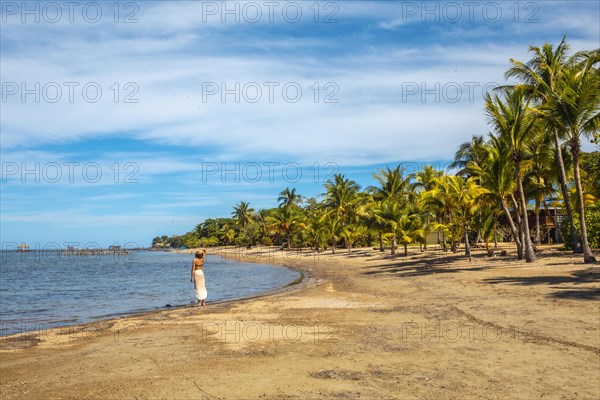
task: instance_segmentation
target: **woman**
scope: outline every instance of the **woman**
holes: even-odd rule
[[[198,302],[197,306],[199,307],[205,305],[205,300],[207,297],[207,291],[205,287],[205,280],[203,272],[204,259],[206,254],[206,249],[201,250],[203,251],[198,251],[195,253],[195,257],[192,264],[191,277],[191,282],[193,282],[195,287],[196,295]]]

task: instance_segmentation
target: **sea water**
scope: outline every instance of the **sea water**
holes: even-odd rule
[[[89,255],[82,256],[55,252],[5,252],[0,253],[0,336],[10,334],[88,322],[134,313],[184,305],[196,302],[194,287],[190,280],[193,255],[168,252],[131,252],[127,254]],[[208,254],[204,268],[208,294],[207,303],[242,298],[266,292],[286,285],[300,278],[300,273],[286,268],[263,264],[236,262]]]

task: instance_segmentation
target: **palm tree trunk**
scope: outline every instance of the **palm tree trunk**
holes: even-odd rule
[[[452,253],[456,253],[458,248],[457,244],[455,240],[452,240],[451,243],[451,249]]]
[[[496,217],[494,224],[494,247],[497,248],[498,248],[497,233],[497,225],[498,221]]]
[[[551,230],[547,228],[547,224],[549,216],[549,210],[547,200],[544,196],[542,203],[545,212],[544,227],[546,231],[546,235],[545,233],[547,244],[551,243],[550,231]]]
[[[469,234],[468,230],[466,226],[464,226],[465,244],[465,255],[469,257],[469,261],[472,261],[471,251],[470,246],[468,234],[469,236]]]
[[[519,194],[523,213],[523,231],[524,241],[523,243],[524,247],[525,259],[528,263],[536,261],[536,257],[534,251],[530,235],[529,225],[527,211],[527,204],[525,198],[522,182],[520,171],[520,160],[516,160],[515,165],[515,174],[517,179],[518,189]]]
[[[535,242],[536,246],[541,244],[540,229],[540,214],[539,216],[540,208],[540,202],[538,198],[536,198],[535,201]]]
[[[596,260],[591,251],[589,245],[586,225],[585,216],[585,210],[582,185],[581,182],[579,164],[579,141],[577,136],[574,134],[570,144],[573,159],[574,175],[577,194],[577,202],[580,221],[582,246],[584,261],[586,263],[594,263]]]
[[[332,238],[332,254],[335,254],[336,246],[336,239],[334,238]]]
[[[507,218],[517,247],[518,259],[522,259],[523,255],[522,246],[519,236],[511,214],[510,213],[505,197],[501,199],[501,204]]]
[[[291,235],[288,231],[287,236],[287,244],[288,250],[291,250]]]
[[[396,235],[394,232],[392,239],[392,243],[391,254],[394,255],[396,254]]]
[[[383,240],[383,233],[381,232],[379,232],[379,243],[380,249],[379,247],[380,252],[382,252],[384,251]]]
[[[524,238],[523,231],[524,231],[521,217],[520,208],[515,197],[513,193],[511,193],[511,200],[514,208],[517,221],[519,242],[521,246],[520,253],[518,250],[518,260],[523,259],[524,247]]]
[[[404,257],[407,257],[408,254],[407,245],[408,244],[404,243]]]
[[[566,173],[560,145],[560,139],[558,134],[558,130],[554,129],[554,136],[557,168],[559,172],[559,183],[563,197],[567,214],[567,217],[569,221],[574,253],[581,253],[583,250],[581,244],[581,240],[577,231],[574,225],[574,222],[572,210],[569,200],[569,194],[566,182]]]
[[[427,232],[429,231],[430,220],[430,216],[428,211],[426,217],[426,222]],[[425,238],[425,240],[423,244],[423,250],[421,251],[427,251],[427,237],[428,235],[426,233]]]

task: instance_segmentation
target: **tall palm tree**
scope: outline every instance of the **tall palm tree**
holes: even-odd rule
[[[505,74],[507,78],[518,78],[520,87],[540,106],[544,107],[555,94],[557,89],[557,84],[564,68],[574,61],[568,56],[569,46],[566,41],[566,36],[562,40],[556,48],[550,43],[545,43],[542,47],[530,46],[529,51],[533,57],[526,63],[512,59],[510,61],[512,66]],[[555,153],[555,161],[558,172],[558,179],[563,198],[568,199],[567,176],[561,146],[561,137],[565,134],[553,121],[548,119],[545,124],[554,141]],[[570,233],[572,238],[574,252],[582,252],[581,241],[574,223],[572,207],[569,202],[565,200],[565,208],[569,222]]]
[[[249,203],[247,202],[240,201],[240,203],[234,206],[234,210],[231,214],[235,220],[237,225],[239,225],[242,229],[251,224],[253,221],[252,216],[253,218],[254,209],[249,207]]]
[[[516,191],[516,185],[514,168],[508,147],[504,142],[493,136],[492,135],[488,149],[488,157],[485,163],[482,171],[483,177],[483,185],[489,192],[483,195],[484,198],[488,197],[499,202],[507,220],[517,247],[518,260],[523,258],[523,249],[520,237],[510,211],[508,198]],[[518,214],[518,208],[514,211]]]
[[[600,129],[600,72],[596,67],[600,61],[600,50],[592,52],[578,54],[582,61],[563,69],[560,78],[557,83],[556,88],[542,112],[546,116],[564,131],[568,135],[570,151],[573,159],[573,168],[575,184],[577,195],[577,203],[580,221],[582,247],[585,263],[595,262],[595,258],[591,252],[589,245],[585,217],[584,195],[581,183],[581,177],[579,165],[579,158],[581,150],[581,135],[590,137]]]
[[[523,90],[519,88],[515,88],[506,91],[501,95],[486,95],[485,100],[488,120],[500,140],[504,141],[510,150],[515,167],[515,177],[520,204],[523,214],[523,243],[526,262],[532,262],[536,259],[530,234],[527,211],[527,204],[523,188],[523,180],[521,168],[521,163],[525,154],[525,146],[531,139],[534,129],[535,120],[529,107],[529,103]]]
[[[280,208],[282,206],[289,206],[293,204],[297,205],[301,200],[302,202],[302,196],[296,193],[296,189],[294,188],[290,190],[289,188],[285,188],[282,192],[279,193],[279,196],[277,200],[280,204]]]

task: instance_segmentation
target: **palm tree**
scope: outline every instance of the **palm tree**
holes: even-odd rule
[[[555,49],[551,43],[545,43],[542,47],[530,46],[528,51],[534,56],[526,63],[511,59],[512,66],[506,73],[506,78],[516,78],[520,81],[518,85],[542,107],[546,106],[550,99],[555,95],[557,83],[565,67],[574,61],[567,55],[570,46],[566,43],[566,36]],[[552,120],[546,119],[546,127],[553,138],[555,150],[555,160],[558,173],[559,185],[564,199],[568,199],[567,176],[561,146],[561,137],[564,133]],[[565,200],[565,208],[568,217],[574,252],[582,252],[581,242],[574,224],[572,208],[569,202]]]
[[[351,252],[352,246],[364,233],[364,227],[358,224],[349,224],[344,227],[341,231],[341,235],[344,239],[346,241],[347,247],[349,253]]]
[[[337,241],[340,235],[342,230],[342,226],[341,221],[336,212],[330,212],[325,214],[324,214],[321,220],[324,225],[324,229],[328,236],[331,241],[332,250],[332,254],[335,254]]]
[[[502,97],[489,94],[485,96],[486,112],[489,121],[500,140],[504,141],[510,150],[512,160],[515,166],[515,177],[520,204],[523,214],[523,243],[526,262],[532,262],[536,259],[530,235],[527,211],[527,204],[524,193],[521,166],[526,146],[534,131],[535,120],[529,107],[529,102],[526,98],[524,90],[515,87],[503,93]]]
[[[485,148],[484,150],[485,143],[483,135],[473,135],[473,136],[470,142],[466,142],[461,144],[455,154],[453,162],[449,164],[448,169],[459,169],[456,174],[457,175],[469,177],[474,175],[469,167],[469,164],[474,163],[477,165],[481,165],[485,158]]]
[[[274,209],[268,219],[274,229],[279,232],[285,234],[287,242],[287,248],[291,250],[291,238],[293,233],[298,229],[303,228],[306,226],[303,222],[301,217],[297,211],[292,207],[279,207]]]
[[[335,174],[332,180],[328,180],[324,185],[326,190],[324,203],[324,207],[332,211],[338,216],[342,227],[348,224],[356,215],[357,208],[364,197],[359,196],[360,186],[353,180],[346,179],[343,174]]]
[[[442,172],[434,169],[432,165],[427,165],[421,170],[414,173],[413,176],[415,180],[413,187],[415,190],[425,192],[433,189],[433,188],[436,183],[436,179],[441,176]],[[435,209],[428,205],[420,204],[425,215],[426,221],[425,230],[426,228],[426,235],[429,230],[431,223],[430,218],[432,213]],[[425,239],[424,246],[424,250],[427,251],[427,242]]]
[[[235,237],[235,231],[232,229],[228,229],[224,230],[221,236],[221,238],[225,243],[226,245],[229,244],[233,243],[233,241]]]
[[[293,204],[298,205],[302,200],[302,196],[296,193],[296,189],[294,187],[291,191],[289,188],[285,188],[281,193],[280,191],[277,201],[281,204],[278,206],[290,206]]]
[[[404,257],[408,257],[408,245],[417,242],[422,244],[425,240],[425,235],[426,233],[422,221],[417,213],[409,214],[403,214],[397,222],[397,226],[398,242],[404,246]]]
[[[595,262],[595,258],[591,252],[589,245],[585,217],[584,195],[581,183],[581,177],[579,165],[579,159],[581,148],[581,135],[590,137],[600,129],[600,71],[595,67],[600,61],[600,51],[585,53],[580,53],[581,62],[563,69],[556,87],[542,113],[568,135],[570,151],[572,156],[574,177],[577,194],[577,203],[580,221],[581,237],[584,259],[586,263]]]
[[[541,243],[540,220],[540,212],[541,204],[546,202],[544,200],[555,193],[552,183],[552,178],[555,174],[552,168],[554,155],[550,147],[545,145],[547,138],[543,131],[536,135],[533,139],[527,146],[527,153],[531,156],[527,162],[528,166],[526,175],[524,179],[525,191],[528,195],[526,197],[535,199],[534,216],[535,214],[535,229],[534,242],[537,246]]]
[[[369,231],[377,235],[379,243],[379,248],[380,252],[384,251],[383,237],[386,231],[387,225],[385,221],[378,216],[380,212],[376,211],[382,207],[382,202],[376,202],[371,200],[367,205],[367,218],[365,219],[365,223]]]
[[[249,203],[241,201],[240,203],[233,207],[234,211],[231,213],[236,222],[236,225],[239,225],[242,229],[253,222],[252,216],[253,218],[254,209],[249,207]]]
[[[397,201],[403,200],[409,193],[411,189],[410,176],[404,176],[401,164],[392,170],[387,165],[385,170],[380,169],[379,174],[373,174],[373,178],[379,183],[380,187],[373,186],[369,186],[366,190],[371,193],[375,201],[384,201],[389,199],[393,199]]]
[[[323,221],[320,216],[314,216],[310,218],[306,227],[306,232],[309,241],[318,253],[322,252],[321,251],[321,246],[324,245],[326,232],[325,225]]]
[[[396,254],[397,236],[399,222],[405,214],[405,210],[395,201],[391,199],[381,202],[381,206],[374,211],[376,216],[384,223],[392,237],[391,252],[392,255]]]
[[[478,185],[476,177],[471,177],[466,180],[458,176],[454,176],[450,178],[450,186],[453,199],[456,205],[456,209],[453,213],[457,224],[461,224],[464,235],[465,245],[465,255],[469,257],[469,261],[472,261],[469,236],[471,231],[471,226],[474,212],[479,208],[477,201],[480,196],[488,192],[488,190]]]
[[[268,210],[260,209],[254,216],[254,224],[258,229],[259,243],[262,243],[265,238],[267,237],[269,228],[269,223],[268,218],[269,214]]]
[[[352,207],[355,203],[360,189],[360,186],[353,180],[346,179],[343,174],[335,174],[332,180],[328,180],[324,185],[326,190],[324,207],[334,210],[344,223],[347,220],[348,216],[352,209]]]
[[[510,156],[510,151],[504,142],[491,135],[490,145],[488,148],[488,159],[484,162],[483,177],[483,186],[488,189],[488,193],[483,194],[483,198],[490,198],[499,202],[509,224],[517,249],[518,259],[522,259],[523,255],[523,249],[520,237],[508,206],[508,198],[515,192],[516,188],[514,165],[511,161]],[[518,213],[518,208],[514,211]]]
[[[450,221],[455,204],[450,184],[451,176],[445,175],[441,175],[438,177],[434,178],[434,184],[431,189],[421,193],[418,204],[420,208],[434,210],[437,217],[437,221],[431,224],[431,229],[442,233],[442,243],[444,251],[446,251],[446,239],[450,237],[452,246],[452,251],[455,252],[457,236],[454,230],[449,229]]]

